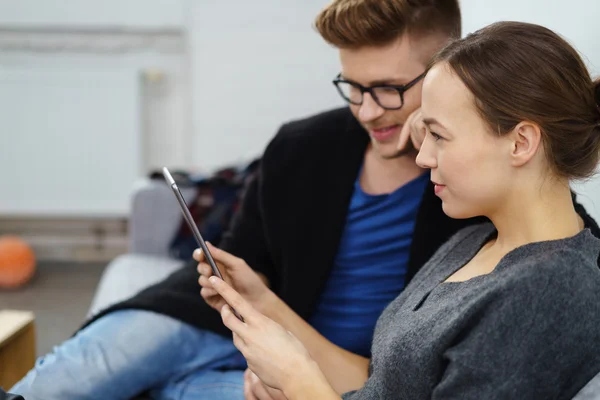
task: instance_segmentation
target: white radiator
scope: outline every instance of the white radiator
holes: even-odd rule
[[[139,77],[130,70],[91,69],[87,66],[51,67],[13,66],[0,64],[0,175],[2,184],[0,188],[0,214],[21,215],[124,215],[128,212],[129,194],[133,183],[140,173],[139,102]]]

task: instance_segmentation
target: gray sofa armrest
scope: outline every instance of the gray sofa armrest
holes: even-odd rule
[[[572,400],[596,400],[600,398],[600,373],[598,373],[593,379],[589,381],[587,385],[583,388],[581,390]]]
[[[142,290],[154,284],[163,280],[176,270],[183,267],[184,261],[160,257],[136,254],[124,254],[114,259],[107,267],[103,273],[96,291],[87,316],[89,318],[112,305],[127,299],[133,296]]]
[[[169,246],[182,221],[182,215],[176,199],[171,189],[161,180],[142,179],[134,185],[132,197],[132,206],[129,224],[129,252],[133,253],[168,257]],[[194,197],[196,193],[196,188],[180,188],[184,199],[189,203]]]

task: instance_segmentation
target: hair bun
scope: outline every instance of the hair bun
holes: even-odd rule
[[[600,78],[599,78],[594,81],[594,97],[596,104],[599,109],[599,113],[600,111]]]

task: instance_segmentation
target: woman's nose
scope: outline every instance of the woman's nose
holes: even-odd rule
[[[419,167],[424,168],[433,169],[437,167],[437,160],[435,152],[434,145],[432,142],[432,138],[430,134],[426,134],[418,154],[416,158],[416,162]]]

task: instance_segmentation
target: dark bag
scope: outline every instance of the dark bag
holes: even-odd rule
[[[24,400],[24,398],[22,396],[18,395],[14,395],[6,392],[0,388],[0,400]]]
[[[193,181],[189,176],[182,180],[182,185],[194,185],[197,189],[197,195],[188,205],[191,214],[203,238],[217,246],[224,232],[228,227],[232,217],[239,205],[246,184],[258,169],[259,159],[242,167],[233,167],[220,170],[209,178]],[[179,259],[188,261],[192,259],[192,253],[198,246],[186,222],[182,216],[179,230],[170,245],[170,256]]]

